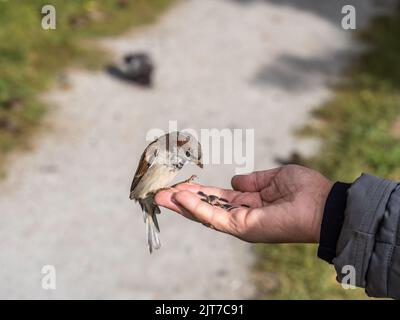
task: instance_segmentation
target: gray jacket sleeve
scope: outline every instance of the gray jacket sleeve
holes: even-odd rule
[[[364,173],[352,185],[348,190],[347,203],[345,211],[343,224],[336,247],[336,257],[332,260],[340,282],[346,274],[342,272],[349,266],[353,266],[355,270],[356,286],[363,287],[369,296],[380,297],[388,297],[400,299],[400,199],[400,188],[398,183],[389,180],[381,179]]]

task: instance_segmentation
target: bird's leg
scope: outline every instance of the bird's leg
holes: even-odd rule
[[[187,183],[191,183],[198,178],[197,175],[191,175],[191,177],[190,177],[183,182]]]
[[[162,191],[166,191],[171,189],[172,187],[173,186],[169,187],[164,187],[160,188],[156,191],[155,192],[154,194],[156,194]]]
[[[175,183],[174,185],[160,188],[156,191],[155,190],[154,195],[162,191],[167,191],[179,185],[179,184],[186,183],[190,183],[194,180],[198,178],[197,177],[196,175],[192,175],[192,176],[185,180],[181,182]]]
[[[176,183],[169,188],[173,188],[179,185],[179,184],[188,183],[192,183],[196,178],[197,180],[197,176],[196,175],[192,175],[192,176],[185,180],[180,182]]]

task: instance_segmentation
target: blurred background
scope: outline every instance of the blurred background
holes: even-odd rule
[[[345,290],[336,282],[333,267],[317,259],[315,245],[251,245],[203,227],[165,210],[160,217],[162,249],[150,256],[146,245],[144,225],[139,207],[128,199],[130,183],[142,152],[148,143],[146,136],[150,129],[158,128],[168,131],[170,121],[177,121],[178,129],[255,129],[255,170],[267,169],[285,163],[299,163],[317,169],[333,180],[353,181],[362,171],[393,179],[400,179],[400,120],[399,116],[400,54],[400,12],[396,0],[300,0],[134,0],[78,1],[2,0],[0,8],[0,299],[71,299],[216,299],[366,299],[363,290]],[[229,187],[236,165],[207,165],[203,171],[192,167],[186,168],[180,179],[195,173],[202,184]],[[56,10],[56,29],[43,30],[41,7],[51,4]],[[352,4],[356,11],[356,30],[342,29],[342,7]],[[50,264],[56,269],[56,290],[42,289],[42,268]],[[139,54],[132,60],[123,57]]]

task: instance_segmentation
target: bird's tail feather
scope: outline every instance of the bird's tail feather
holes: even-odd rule
[[[150,253],[152,253],[154,249],[158,249],[162,246],[158,235],[160,230],[156,215],[160,213],[159,207],[155,203],[154,205],[153,199],[149,197],[142,201],[138,200],[142,208],[143,212],[144,221],[146,225],[146,234]]]
[[[154,249],[158,249],[161,247],[161,243],[158,236],[159,232],[159,228],[157,220],[155,213],[151,214],[147,214],[146,217],[146,231],[149,249],[150,253],[152,253]]]

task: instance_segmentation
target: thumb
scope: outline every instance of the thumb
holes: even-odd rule
[[[234,190],[245,192],[258,192],[268,185],[273,178],[282,168],[275,168],[273,169],[261,171],[257,171],[247,175],[237,175],[233,177],[231,183]]]

